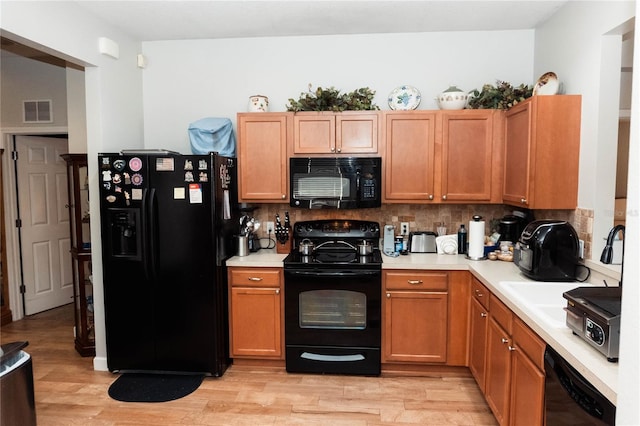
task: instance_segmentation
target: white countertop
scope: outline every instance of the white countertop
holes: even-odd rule
[[[483,260],[479,261],[470,260],[461,255],[415,254],[395,257],[383,256],[383,269],[464,270],[468,270],[477,278],[544,340],[562,356],[606,397],[615,404],[617,400],[618,372],[618,364],[608,362],[604,356],[581,339],[573,334],[567,326],[551,327],[535,308],[512,296],[501,282],[533,282],[522,274],[514,263],[508,262]],[[282,267],[286,254],[278,254],[273,250],[261,250],[244,257],[233,257],[227,261],[227,266],[242,267]],[[603,276],[592,270],[592,275],[588,282],[597,285],[603,285],[602,280]],[[575,288],[584,284],[576,282]],[[554,283],[544,283],[549,286]],[[608,282],[612,281],[609,277]]]

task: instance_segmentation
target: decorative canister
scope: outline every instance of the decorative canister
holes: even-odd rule
[[[248,112],[268,112],[268,97],[261,95],[254,95],[250,97]]]

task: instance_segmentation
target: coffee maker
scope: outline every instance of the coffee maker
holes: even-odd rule
[[[515,210],[510,214],[506,215],[499,220],[498,227],[498,232],[500,235],[499,241],[509,241],[515,244],[519,239],[522,232],[528,224],[535,220],[532,212],[528,210]]]

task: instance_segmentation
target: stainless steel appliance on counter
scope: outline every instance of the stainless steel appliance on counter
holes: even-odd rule
[[[619,348],[621,313],[621,293],[622,287],[580,287],[566,292],[562,295],[567,300],[566,315],[566,325],[578,336],[584,340],[590,345],[607,357],[607,361],[614,362],[618,361]]]
[[[578,279],[579,259],[579,243],[576,230],[568,222],[557,220],[538,220],[530,223],[526,226],[514,248],[514,262],[520,269],[522,273],[533,280],[542,281],[573,281]]]
[[[109,371],[194,372],[217,376],[222,375],[229,364],[226,259],[235,254],[234,237],[238,231],[239,217],[235,158],[221,157],[214,153],[207,155],[184,155],[161,151],[99,154],[101,219],[107,362]]]
[[[436,239],[436,235],[434,232],[426,231],[420,232],[411,232],[409,236],[409,253],[437,253]]]
[[[319,220],[295,223],[293,230],[293,251],[284,261],[286,368],[288,372],[298,372],[367,375],[379,375],[381,368],[381,273],[382,256],[379,249],[380,227],[378,223],[358,220]],[[372,246],[370,253],[364,255],[358,250],[359,246]]]
[[[544,357],[545,373],[545,424],[549,426],[562,425],[615,425],[616,407],[551,347],[547,346]]]

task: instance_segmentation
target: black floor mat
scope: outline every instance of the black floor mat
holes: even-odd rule
[[[108,393],[110,397],[118,401],[131,402],[165,402],[181,398],[188,395],[196,390],[201,385],[205,375],[152,374],[142,373],[124,373],[114,381],[109,388]]]

